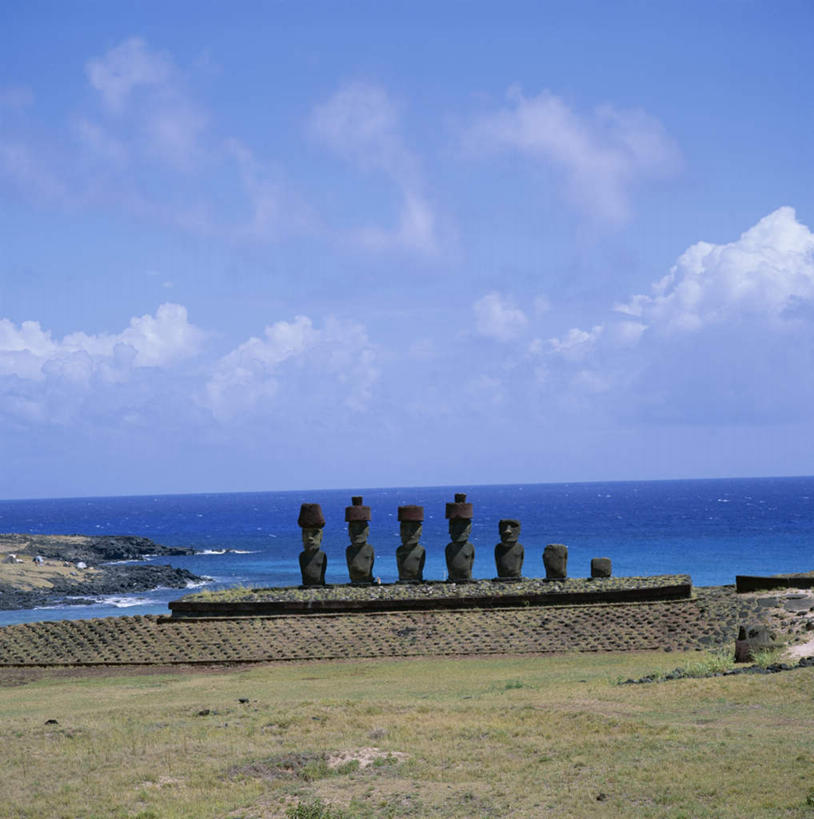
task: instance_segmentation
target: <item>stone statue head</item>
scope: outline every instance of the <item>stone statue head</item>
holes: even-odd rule
[[[414,546],[418,545],[422,533],[424,516],[424,510],[423,506],[413,505],[398,506],[398,519],[400,523],[400,535],[403,546]]]
[[[319,504],[309,503],[302,503],[298,520],[298,524],[302,529],[302,536],[303,546],[305,550],[315,550],[319,549],[322,541],[322,530],[325,524],[325,519]]]
[[[507,544],[512,544],[517,542],[520,534],[521,526],[520,522],[515,519],[501,519],[499,522],[499,530],[501,541]]]
[[[323,529],[320,527],[302,527],[302,537],[303,547],[305,551],[316,550],[320,548],[323,536]]]
[[[369,506],[364,506],[362,496],[353,496],[351,505],[346,507],[345,512],[345,520],[348,524],[348,529],[350,540],[352,545],[360,546],[365,544],[369,535],[369,522],[371,518],[371,511]]]
[[[451,541],[456,542],[465,543],[469,538],[471,533],[472,523],[471,519],[463,518],[451,518],[449,521],[449,532]]]
[[[370,527],[368,522],[364,520],[353,520],[348,523],[348,529],[351,545],[361,546],[365,544],[369,536]]]
[[[421,521],[402,521],[400,524],[400,534],[402,545],[407,546],[414,546],[418,545],[422,534],[423,524]]]
[[[470,536],[473,513],[473,507],[472,503],[466,501],[466,494],[462,493],[456,493],[454,502],[446,502],[445,516],[449,521],[449,531],[452,542],[466,542]]]

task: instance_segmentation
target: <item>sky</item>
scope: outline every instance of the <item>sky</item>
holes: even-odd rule
[[[715,2],[291,2],[26,1],[0,6],[0,498],[813,474],[814,453],[814,48],[814,6],[809,2],[726,0]]]

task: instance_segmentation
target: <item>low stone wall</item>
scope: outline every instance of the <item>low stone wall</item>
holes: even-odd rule
[[[768,576],[758,576],[736,575],[736,589],[738,593],[743,593],[781,588],[792,588],[803,589],[814,588],[814,573],[796,573],[794,574],[780,574]]]
[[[769,615],[757,600],[735,594],[732,587],[697,589],[693,599],[644,603],[408,612],[295,615],[259,618],[182,620],[147,616],[33,623],[0,628],[0,666],[217,664],[296,660],[483,654],[545,654],[569,651],[689,650],[732,644],[742,621],[759,622]]]
[[[310,588],[292,587],[273,587],[249,590],[195,593],[168,604],[173,617],[251,617],[281,614],[302,614],[469,609],[554,606],[651,601],[689,598],[693,592],[689,575],[660,575],[658,576],[591,579],[577,578],[549,582],[542,579],[524,579],[518,582],[507,582],[483,580],[464,583],[429,582],[413,585],[388,584],[363,587],[331,586]]]

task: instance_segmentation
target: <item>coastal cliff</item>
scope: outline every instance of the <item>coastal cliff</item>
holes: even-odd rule
[[[110,563],[110,561],[142,560],[147,556],[175,556],[193,554],[193,549],[165,547],[146,538],[134,536],[107,536],[0,534],[0,609],[5,610],[30,608],[56,602],[82,604],[85,597],[143,592],[159,587],[184,588],[207,579],[195,575],[187,570],[166,565]]]

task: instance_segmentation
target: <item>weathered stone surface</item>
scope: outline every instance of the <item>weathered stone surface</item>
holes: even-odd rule
[[[423,582],[423,572],[426,556],[425,550],[419,543],[423,527],[424,510],[422,506],[410,505],[398,507],[398,518],[400,522],[400,530],[401,544],[396,551],[399,583],[418,583]]]
[[[345,519],[348,524],[348,530],[351,543],[346,549],[346,560],[351,583],[358,584],[369,584],[373,582],[372,574],[375,555],[373,547],[367,543],[369,533],[370,507],[361,505],[363,498],[355,495],[352,499],[352,504],[345,509]]]
[[[557,580],[567,578],[567,567],[568,549],[566,545],[562,544],[549,544],[544,548],[543,558],[546,574],[546,580]]]
[[[327,564],[327,557],[321,547],[325,520],[320,505],[305,503],[301,507],[298,523],[302,529],[303,550],[299,556],[299,560],[303,586],[313,586],[324,585],[324,581]]]
[[[325,519],[320,504],[312,503],[302,503],[298,520],[298,526],[305,528],[322,528],[325,524]]]
[[[454,502],[446,504],[445,515],[449,522],[450,543],[446,546],[445,555],[449,582],[468,582],[472,580],[471,572],[474,561],[474,547],[469,541],[474,506],[466,501],[466,493],[455,493]]]
[[[302,577],[302,586],[317,586],[324,585],[325,581],[325,573],[327,565],[327,555],[319,548],[315,549],[307,549],[302,551],[299,556],[299,561]],[[321,530],[319,530],[321,536]]]
[[[766,625],[756,624],[740,625],[738,637],[735,643],[735,662],[752,662],[756,652],[777,647],[773,636]]]
[[[612,576],[612,564],[610,558],[598,557],[600,558],[592,558],[591,563],[591,578],[608,578]]]
[[[345,551],[350,581],[354,583],[373,583],[372,573],[375,556],[373,547],[367,543],[367,533],[369,529],[364,522],[359,521],[348,524],[352,541]],[[364,526],[364,535],[354,534],[354,527]]]
[[[697,588],[698,598],[660,603],[599,606],[554,606],[542,611],[538,608],[486,609],[335,615],[313,615],[189,621],[145,616],[30,623],[0,628],[0,666],[27,665],[38,675],[40,667],[52,664],[150,664],[286,660],[502,653],[509,649],[517,654],[586,651],[638,651],[665,648],[665,636],[676,651],[730,644],[740,622],[761,622],[753,601],[726,587],[715,589]],[[344,586],[352,594],[365,594],[376,590]],[[730,636],[719,638],[722,623]],[[17,671],[6,669],[7,679]]]
[[[355,521],[365,521],[369,522],[371,519],[371,514],[370,507],[362,505],[363,500],[362,496],[352,496],[352,504],[345,509],[345,521],[349,523]]]
[[[498,579],[519,579],[522,575],[522,569],[524,558],[524,548],[518,541],[521,529],[521,523],[515,519],[502,519],[499,523],[499,533],[502,541],[496,545],[494,554]]]
[[[474,546],[468,541],[471,533],[471,519],[462,517],[450,518],[449,529],[451,541],[446,547],[445,554],[449,582],[468,582],[472,580],[472,567],[475,555]]]

